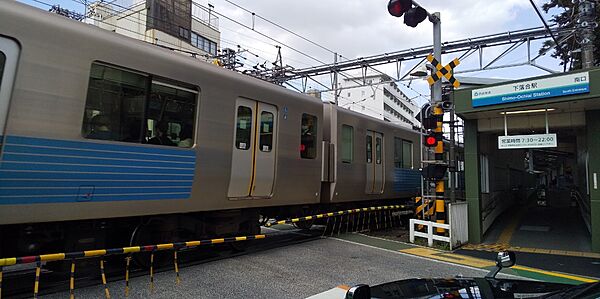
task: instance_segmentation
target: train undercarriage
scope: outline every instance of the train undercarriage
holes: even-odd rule
[[[213,211],[178,214],[158,215],[134,217],[55,222],[29,224],[7,225],[0,227],[0,257],[28,256],[51,253],[70,252],[96,249],[117,248],[130,246],[147,245],[216,238],[260,234],[262,225],[271,219],[280,219],[313,215],[318,213],[380,205],[391,204],[390,201],[369,201],[330,205],[306,205]],[[298,228],[307,229],[314,225],[314,221],[295,223]]]

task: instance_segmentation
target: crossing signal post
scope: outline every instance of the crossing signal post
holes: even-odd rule
[[[404,23],[409,26],[415,27],[424,20],[428,18],[433,25],[433,54],[430,61],[434,64],[435,70],[428,80],[431,86],[431,99],[430,106],[424,109],[421,113],[421,118],[422,126],[428,131],[424,138],[423,143],[425,147],[434,147],[435,157],[435,161],[429,161],[424,165],[425,173],[424,177],[430,181],[435,183],[435,202],[436,222],[441,223],[445,223],[446,218],[444,196],[444,185],[445,167],[442,171],[444,156],[442,136],[442,129],[444,109],[442,107],[442,83],[440,79],[444,77],[452,81],[453,85],[458,83],[454,77],[447,77],[452,75],[452,69],[458,64],[458,60],[453,61],[449,66],[443,67],[441,64],[441,26],[440,15],[438,12],[431,14],[413,0],[390,0],[388,4],[388,11],[392,16],[399,17],[404,16]],[[437,228],[437,233],[444,233],[445,229]],[[439,176],[440,171],[443,175]]]

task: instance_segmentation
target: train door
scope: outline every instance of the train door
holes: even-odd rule
[[[384,187],[384,166],[383,143],[384,141],[382,133],[367,130],[366,139],[366,187],[365,192],[368,194],[379,194],[383,193]]]
[[[272,192],[275,174],[276,147],[277,111],[275,106],[247,99],[239,98],[236,103],[236,109],[235,128],[230,181],[228,193],[228,197],[232,198],[265,197],[270,197]]]
[[[17,62],[19,51],[19,47],[17,43],[12,40],[6,38],[0,37],[0,136],[5,136],[5,127],[7,119],[9,105],[14,78],[17,66]],[[0,138],[0,152],[1,150],[2,138]]]

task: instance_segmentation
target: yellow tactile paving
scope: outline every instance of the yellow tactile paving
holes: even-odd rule
[[[522,209],[515,214],[512,218],[510,222],[504,229],[501,233],[498,239],[497,243],[502,244],[509,244],[515,231],[518,226],[518,225],[525,214],[525,210]]]
[[[450,253],[427,248],[417,247],[415,248],[403,249],[399,251],[404,253],[452,263],[457,264],[479,268],[487,268],[495,266],[495,261],[475,258],[458,254]],[[514,265],[511,269],[524,271],[568,279],[576,281],[587,282],[595,282],[598,281],[590,278],[550,271],[543,270],[524,266]]]
[[[539,248],[529,248],[525,247],[511,246],[508,244],[467,244],[461,248],[469,250],[491,251],[495,251],[508,250],[518,252],[548,254],[568,256],[584,257],[591,258],[600,258],[600,253],[588,252],[573,251],[563,250],[558,250]]]
[[[457,254],[441,252],[441,251],[425,248],[415,247],[417,248],[404,249],[399,251],[401,252],[428,258],[464,265],[480,268],[490,267],[495,265],[495,262],[487,260],[475,258]]]

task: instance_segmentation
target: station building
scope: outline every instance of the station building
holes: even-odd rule
[[[596,68],[500,83],[458,90],[453,95],[457,114],[464,119],[465,196],[468,203],[469,242],[501,244],[515,247],[584,252],[600,252],[600,68]]]

